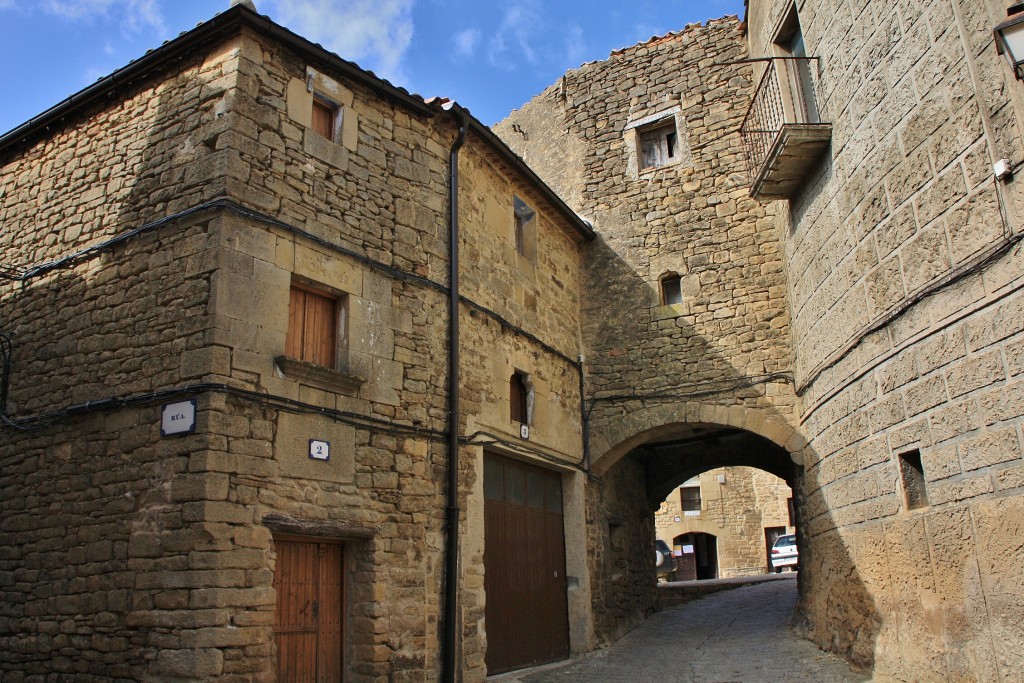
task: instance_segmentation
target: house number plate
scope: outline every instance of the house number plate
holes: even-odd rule
[[[309,442],[309,457],[312,459],[325,461],[329,460],[330,454],[330,443],[322,440],[310,439]]]

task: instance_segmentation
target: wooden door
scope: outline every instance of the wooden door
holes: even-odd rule
[[[279,683],[336,683],[341,681],[343,616],[342,545],[338,543],[275,537],[277,559],[273,585],[277,596],[274,633],[277,646],[277,671]]]
[[[491,454],[485,456],[485,572],[487,648],[486,662],[489,675],[566,658],[569,651],[564,532],[561,493],[561,477],[557,473]]]

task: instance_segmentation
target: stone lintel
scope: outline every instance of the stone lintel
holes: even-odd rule
[[[378,529],[369,526],[334,520],[318,520],[293,517],[279,513],[266,513],[262,519],[262,523],[274,533],[337,539],[367,539],[378,535]]]

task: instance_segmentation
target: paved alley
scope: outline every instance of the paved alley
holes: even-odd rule
[[[775,580],[725,591],[657,613],[610,648],[592,653],[576,661],[495,677],[500,682],[545,683],[576,681],[599,683],[674,681],[717,683],[773,682],[780,681],[834,683],[871,680],[870,674],[855,672],[840,658],[820,651],[811,643],[798,637],[789,626],[796,598],[796,576],[788,580]]]

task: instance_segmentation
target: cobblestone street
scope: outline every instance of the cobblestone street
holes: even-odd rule
[[[583,681],[598,683],[677,681],[712,683],[744,683],[748,681],[838,683],[872,680],[870,674],[853,672],[843,660],[819,650],[811,643],[798,637],[789,626],[796,598],[797,583],[794,576],[786,580],[774,580],[721,592],[654,614],[644,623],[611,647],[575,661],[496,677],[500,682],[545,683]]]

